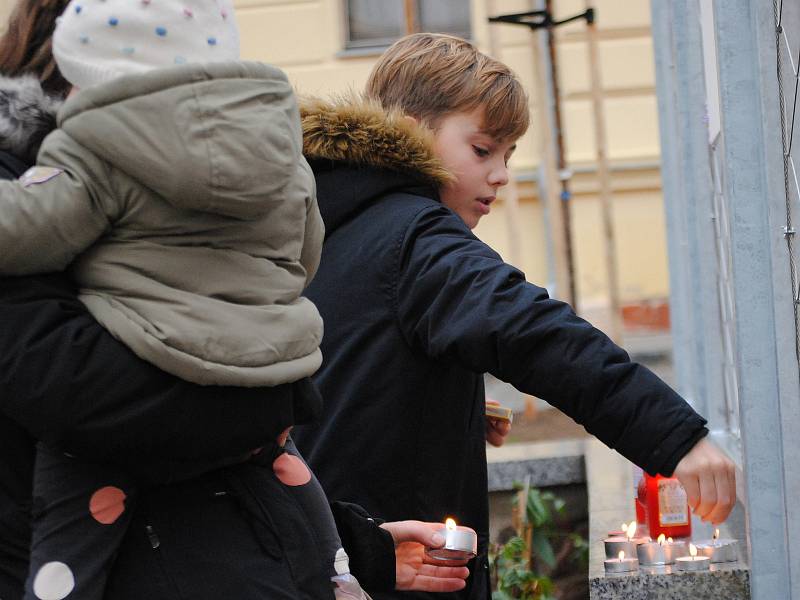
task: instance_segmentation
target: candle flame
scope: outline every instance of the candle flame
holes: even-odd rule
[[[673,538],[672,537],[668,537],[670,538],[667,538],[667,542],[670,544],[674,543],[673,542]]]
[[[455,520],[451,518],[447,518],[445,523],[446,527],[446,529],[451,530],[455,530],[456,528],[456,524]]]
[[[628,528],[628,524],[626,523],[622,523],[621,528],[622,532],[625,533],[626,533]]]
[[[636,521],[632,521],[628,526],[626,534],[629,540],[633,538],[635,534],[637,526]]]
[[[621,562],[625,557],[625,553],[624,551],[620,551],[618,555],[619,561]]]
[[[719,539],[719,535],[720,533],[718,528],[714,530],[713,539],[715,541]]]
[[[693,559],[697,556],[697,549],[695,545],[691,543],[689,545],[689,552]]]
[[[664,545],[666,538],[665,533],[664,535],[663,533],[659,535],[657,541],[659,545]]]

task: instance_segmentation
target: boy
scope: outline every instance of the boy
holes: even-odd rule
[[[490,210],[498,189],[508,182],[507,162],[528,125],[527,98],[519,82],[506,66],[478,52],[470,43],[445,35],[417,34],[403,38],[386,51],[369,76],[365,100],[309,101],[302,108],[305,153],[315,172],[320,210],[327,230],[320,268],[306,294],[318,307],[327,326],[322,345],[324,363],[316,378],[325,399],[325,414],[317,425],[302,428],[295,438],[330,497],[358,501],[371,513],[394,519],[400,514],[436,522],[450,516],[479,532],[479,551],[466,589],[447,598],[490,598],[487,556],[488,528],[483,372],[488,372],[554,404],[607,444],[651,473],[677,474],[686,488],[692,506],[701,517],[717,522],[726,517],[734,501],[733,464],[705,440],[705,421],[675,392],[562,303],[551,299],[470,232]],[[489,427],[488,438],[498,445],[506,432]]]

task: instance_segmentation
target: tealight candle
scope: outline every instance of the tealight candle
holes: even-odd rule
[[[712,540],[708,541],[701,541],[696,544],[699,554],[707,557],[714,563],[733,562],[737,560],[737,541],[732,539],[719,539],[719,529],[716,529]]]
[[[604,561],[605,572],[610,574],[627,573],[638,570],[639,562],[637,558],[626,558],[625,551],[620,551],[616,558],[609,558]]]
[[[445,540],[444,546],[439,548],[426,548],[426,552],[430,557],[441,560],[468,560],[475,557],[477,553],[477,535],[475,531],[469,527],[457,526],[455,521],[451,518],[448,518],[443,529],[437,531]]]
[[[623,537],[623,538],[627,536],[628,524],[623,522],[620,529],[611,531],[608,532],[608,538]]]
[[[685,556],[676,558],[675,563],[678,570],[685,571],[702,571],[709,570],[711,560],[706,556],[697,556],[697,549],[695,545],[690,543],[689,548],[690,556]]]
[[[613,558],[617,557],[619,552],[624,551],[628,557],[637,556],[637,545],[647,542],[650,538],[638,538],[634,537],[636,532],[636,523],[634,520],[626,529],[626,537],[611,537],[604,540],[605,552],[607,558]]]
[[[667,541],[663,532],[656,542],[647,542],[637,546],[637,553],[639,561],[642,566],[661,566],[675,563],[675,558],[686,555],[686,546],[685,542],[673,542],[671,538]]]

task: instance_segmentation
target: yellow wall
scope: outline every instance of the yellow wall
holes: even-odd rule
[[[596,0],[610,157],[613,162],[648,167],[643,170],[615,170],[614,222],[616,227],[622,301],[665,297],[669,294],[664,225],[657,165],[659,148],[649,3]],[[353,56],[344,51],[344,2],[340,0],[241,0],[237,1],[245,57],[273,62],[284,68],[300,93],[325,94],[361,88],[376,56]],[[591,165],[595,155],[584,26],[578,22],[558,29],[558,51],[566,142],[570,164],[577,167]],[[607,291],[596,185],[590,175],[577,176],[574,182],[573,235],[575,242],[579,297],[585,307],[603,301]],[[529,90],[534,82],[533,39],[527,28],[487,24],[486,16],[528,10],[529,0],[472,0],[473,39],[485,51],[496,47],[496,56],[513,67]],[[516,262],[533,282],[548,283],[543,214],[533,185],[522,185],[520,213],[520,257]],[[501,200],[475,232],[509,260],[508,225]],[[534,126],[521,142],[511,165],[518,174],[535,173],[538,163],[538,132]],[[584,0],[558,0],[556,17],[561,18],[584,11]]]
[[[669,293],[662,203],[657,165],[659,152],[649,2],[622,2],[618,0],[595,0],[600,36],[601,71],[604,84],[610,159],[616,164],[614,210],[622,301],[665,297]],[[284,68],[300,93],[323,94],[361,88],[376,56],[356,56],[344,52],[344,0],[236,0],[244,57],[271,62]],[[570,165],[577,168],[590,166],[595,156],[584,24],[576,23],[558,28],[558,52],[566,144]],[[579,297],[584,307],[602,301],[606,295],[601,230],[595,183],[590,173],[574,176],[573,237],[575,241]],[[513,67],[529,90],[534,82],[533,37],[526,28],[487,24],[486,16],[529,10],[531,0],[471,0],[474,41],[485,51],[496,47],[496,56]],[[532,282],[547,283],[547,266],[542,209],[532,184],[522,184],[519,224],[521,252],[517,262]],[[509,259],[508,226],[501,198],[491,214],[475,232]],[[520,143],[511,165],[517,174],[526,175],[537,172],[539,132],[535,125]],[[584,0],[558,0],[557,19],[584,11]],[[13,2],[0,0],[0,17],[4,18]],[[384,3],[403,0],[373,0]]]

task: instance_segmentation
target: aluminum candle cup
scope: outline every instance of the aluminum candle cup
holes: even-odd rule
[[[689,555],[689,551],[687,543],[684,541],[674,541],[672,542],[666,542],[664,545],[670,564],[675,562],[678,557],[687,556]]]
[[[681,571],[692,572],[709,570],[711,560],[706,556],[685,556],[676,558],[675,563],[677,569]]]
[[[737,541],[732,539],[718,539],[714,540],[698,542],[696,545],[699,555],[708,557],[712,563],[734,562],[738,559],[737,554]]]
[[[604,561],[605,572],[608,574],[630,573],[638,570],[639,562],[637,558],[618,557],[616,558],[609,558]]]
[[[661,543],[652,541],[637,545],[637,553],[639,561],[642,566],[661,566],[673,564],[678,557],[688,555],[687,543],[682,541],[674,542],[665,542]]]
[[[475,557],[477,553],[477,535],[475,531],[470,528],[461,526],[456,526],[454,521],[448,518],[446,527],[437,531],[445,540],[444,546],[440,548],[426,548],[426,552],[430,557],[441,560],[468,560]]]
[[[637,554],[639,562],[643,566],[658,566],[670,564],[674,561],[665,544],[663,545],[656,542],[649,542],[637,545]]]
[[[610,559],[617,559],[620,551],[624,552],[626,557],[633,557],[637,556],[637,543],[636,539],[631,539],[624,537],[612,537],[604,540],[604,544],[606,557]]]

